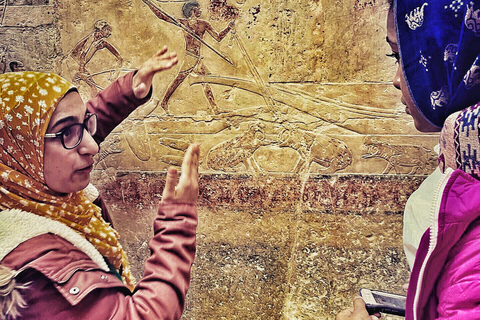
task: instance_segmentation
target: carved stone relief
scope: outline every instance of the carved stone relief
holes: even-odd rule
[[[384,141],[369,139],[370,141],[364,142],[368,149],[368,152],[361,157],[365,159],[374,158],[379,158],[385,160],[386,166],[382,173],[387,174],[393,171],[398,174],[427,174],[431,172],[431,168],[436,166],[438,155],[433,150],[417,145],[397,145],[388,143]]]
[[[121,75],[135,68],[153,52],[165,44],[179,53],[180,65],[156,79],[153,99],[130,117],[111,139],[123,148],[112,151],[115,156],[110,157],[106,147],[100,155],[102,166],[130,163],[122,169],[164,170],[167,164],[178,163],[175,155],[157,155],[156,149],[167,150],[160,140],[180,139],[182,143],[197,141],[204,143],[202,170],[223,172],[360,173],[366,168],[368,173],[385,173],[424,174],[436,165],[426,155],[416,160],[418,166],[405,160],[412,154],[430,152],[436,143],[436,137],[422,139],[408,147],[400,142],[397,148],[390,137],[416,134],[409,118],[403,112],[394,89],[380,82],[389,76],[385,68],[379,69],[387,62],[378,62],[379,52],[365,39],[353,46],[347,57],[339,56],[326,29],[341,31],[336,20],[326,16],[323,9],[328,3],[315,3],[302,10],[296,4],[279,1],[264,3],[213,1],[188,2],[147,0],[119,2],[114,8],[121,19],[100,13],[113,9],[111,3],[97,4],[66,2],[58,6],[58,28],[52,22],[53,3],[47,0],[3,0],[0,7],[2,45],[0,49],[0,72],[52,69],[77,85],[84,99],[88,99]],[[337,39],[348,41],[375,28],[383,30],[382,22],[374,19],[381,14],[382,3],[356,1],[353,5],[354,20]],[[33,44],[18,41],[12,29],[19,26],[26,32],[35,32],[36,41],[45,44],[32,50],[48,53],[41,63],[27,54]],[[391,156],[363,152],[365,148],[388,150]],[[362,48],[369,48],[369,55],[351,60],[353,52],[360,55]],[[280,165],[277,160],[288,154],[289,163]],[[379,165],[371,158],[384,159],[388,166]],[[360,79],[377,79],[376,83],[357,82]],[[129,28],[129,24],[121,21],[133,21],[136,28]],[[182,124],[196,129],[179,130]],[[90,15],[95,6],[96,15]],[[337,8],[341,12],[349,7]],[[15,19],[19,15],[29,18]],[[46,15],[51,18],[40,21]],[[371,142],[359,144],[359,140]]]
[[[135,21],[136,29],[129,28],[118,20],[99,15],[78,20],[93,5],[68,3],[59,8],[60,19],[66,21],[74,17],[73,27],[66,24],[60,29],[64,54],[60,64],[64,76],[81,87],[85,99],[93,95],[120,75],[132,69],[150,53],[165,44],[179,53],[179,65],[156,80],[154,95],[149,104],[136,112],[117,131],[115,137],[123,150],[110,157],[104,152],[102,164],[122,169],[163,170],[170,164],[178,164],[182,153],[164,142],[178,139],[180,144],[196,141],[203,143],[202,170],[217,172],[347,173],[361,173],[366,167],[368,173],[408,172],[400,167],[405,165],[395,156],[386,168],[363,154],[368,145],[358,143],[380,133],[379,141],[391,142],[389,136],[416,134],[408,116],[404,115],[394,91],[389,84],[356,82],[360,79],[387,79],[388,74],[378,66],[379,49],[373,50],[373,43],[357,43],[353,51],[360,55],[362,47],[370,49],[369,56],[363,57],[357,68],[352,70],[351,51],[347,57],[339,56],[325,30],[334,22],[326,16],[320,3],[301,10],[296,4],[279,1],[271,3],[204,1],[192,5],[187,2],[143,0],[134,2],[121,2],[116,9],[126,21]],[[380,17],[381,3],[356,1],[353,6],[358,32],[367,33],[374,26],[384,31],[382,23],[366,16],[364,12]],[[431,137],[414,146],[431,150],[437,137]],[[350,41],[355,35],[354,29],[350,30],[337,37]],[[428,162],[423,172],[433,168],[435,164]],[[283,155],[289,155],[287,163],[278,164],[285,161]],[[99,5],[108,10],[111,4]],[[160,150],[173,153],[161,154]],[[422,172],[411,170],[412,174]]]

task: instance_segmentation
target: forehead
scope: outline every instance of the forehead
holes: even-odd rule
[[[397,40],[395,24],[394,14],[393,10],[389,10],[387,18],[387,42],[391,43],[390,44],[390,45],[394,44],[396,45],[397,44]]]
[[[69,117],[73,117],[79,119],[83,119],[86,112],[86,107],[77,91],[70,91],[63,97],[57,105],[52,115],[49,126],[50,127],[55,124],[56,121]]]

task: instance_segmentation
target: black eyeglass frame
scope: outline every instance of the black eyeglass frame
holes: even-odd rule
[[[70,150],[75,148],[81,143],[83,139],[83,135],[85,130],[92,136],[96,133],[97,129],[97,123],[98,119],[96,114],[94,113],[87,113],[86,115],[83,123],[76,123],[68,126],[56,133],[47,133],[43,136],[46,138],[60,138],[62,145],[65,149]],[[79,138],[75,145],[71,147],[67,147],[65,144],[64,139],[64,133],[68,130],[75,126],[81,126],[82,130],[80,131]],[[95,120],[95,124],[93,132],[90,132],[87,126],[87,124],[92,116]]]

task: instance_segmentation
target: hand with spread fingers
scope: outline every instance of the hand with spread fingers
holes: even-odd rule
[[[171,68],[178,63],[177,53],[175,51],[171,52],[168,52],[168,47],[164,46],[163,48],[159,50],[156,54],[142,64],[133,78],[132,89],[133,87],[134,94],[137,99],[141,99],[146,97],[151,88],[153,76],[157,73]]]
[[[197,200],[199,191],[198,182],[198,169],[200,148],[200,144],[191,144],[185,154],[182,166],[180,178],[178,176],[178,172],[175,168],[171,167],[168,169],[165,187],[163,193],[162,203],[184,203],[195,204]]]

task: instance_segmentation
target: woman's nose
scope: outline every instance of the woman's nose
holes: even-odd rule
[[[97,154],[99,150],[99,146],[93,138],[91,134],[85,129],[84,128],[83,138],[79,146],[79,152],[82,154],[89,154],[93,155]]]
[[[401,89],[400,84],[400,79],[402,70],[401,67],[400,63],[398,63],[397,69],[395,75],[393,79],[393,86],[398,89],[400,90]]]

